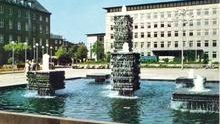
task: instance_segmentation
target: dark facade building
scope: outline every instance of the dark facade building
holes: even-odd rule
[[[0,65],[3,64],[7,63],[7,59],[12,55],[10,53],[6,53],[3,49],[3,46],[8,43],[12,41],[19,42],[26,42],[31,48],[28,52],[28,59],[33,59],[35,56],[36,48],[39,51],[38,56],[42,55],[42,52],[46,52],[47,45],[49,49],[50,29],[50,17],[51,13],[47,10],[36,0],[0,0]]]

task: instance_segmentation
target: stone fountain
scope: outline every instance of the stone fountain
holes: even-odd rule
[[[114,39],[115,37],[114,44],[114,51],[111,55],[111,65],[113,86],[113,90],[119,91],[119,95],[126,96],[133,96],[134,91],[138,90],[140,88],[139,85],[140,85],[139,81],[140,77],[139,78],[140,68],[139,66],[140,62],[140,54],[138,53],[133,52],[132,47],[133,47],[132,40],[132,26],[133,20],[129,15],[123,14],[125,15],[115,16],[114,19],[115,24],[114,27]],[[123,12],[127,10],[123,7]]]
[[[45,96],[51,96],[55,95],[55,90],[64,89],[65,87],[64,81],[65,77],[65,72],[63,71],[49,70],[49,56],[48,54],[44,54],[43,57],[43,63],[42,70],[38,71],[30,71],[27,73],[28,89],[31,90],[36,90],[38,91],[38,95]]]
[[[181,82],[184,84],[180,87],[177,87],[176,91],[172,94],[171,103],[171,108],[178,110],[194,112],[210,112],[219,113],[219,87],[217,82],[216,84],[210,83],[210,84],[206,82],[206,78],[203,77],[199,75],[195,76],[194,75],[192,76],[187,76],[190,78],[181,78],[185,80]],[[180,78],[178,78],[176,83],[179,85],[181,81]],[[191,85],[186,85],[186,84],[190,84]],[[186,82],[189,81],[189,83]],[[192,82],[193,84],[190,83]]]

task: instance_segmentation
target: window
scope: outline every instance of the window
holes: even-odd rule
[[[205,9],[204,12],[205,15],[209,15],[209,9]]]
[[[199,18],[197,21],[197,26],[200,26],[201,24],[201,20]]]
[[[167,25],[167,27],[171,27],[171,22],[169,21]]]
[[[208,51],[204,53],[209,59],[209,52]]]
[[[151,38],[149,37],[151,37],[151,32],[147,32],[147,37]]]
[[[157,32],[154,32],[154,37],[157,37]]]
[[[110,39],[114,39],[114,35],[112,33],[110,36]]]
[[[205,31],[205,35],[209,35],[209,30],[207,28]]]
[[[112,49],[114,45],[113,44],[112,42],[110,45],[111,49]]]
[[[134,29],[138,29],[138,25],[136,23],[134,26]]]
[[[28,37],[25,37],[25,42],[28,43],[29,39],[28,41]]]
[[[193,47],[193,41],[189,41],[189,47]]]
[[[151,19],[151,13],[147,13],[147,18],[150,19]]]
[[[147,23],[147,27],[150,28],[151,28],[151,23]]]
[[[20,19],[21,15],[21,10],[18,10],[18,16]]]
[[[157,28],[157,23],[155,23],[154,26],[154,28]]]
[[[21,28],[21,23],[19,21],[17,24],[17,30],[19,30],[20,32]]]
[[[183,36],[186,36],[186,31],[181,32],[183,33]]]
[[[217,53],[218,52],[214,51],[212,53],[212,58],[217,58]]]
[[[201,15],[201,10],[199,9],[197,9],[197,15]]]
[[[162,41],[160,45],[161,45],[161,48],[164,48],[164,41]]]
[[[205,40],[205,42],[204,46],[207,47],[209,46],[209,41],[207,40]]]
[[[171,37],[171,31],[168,31],[168,37]]]
[[[178,21],[174,23],[175,27],[178,27]]]
[[[204,25],[209,25],[209,20],[207,19],[205,19],[204,23],[206,24]]]
[[[175,37],[178,37],[178,31],[175,31]]]
[[[190,20],[189,22],[189,26],[193,26],[193,20]]]
[[[147,42],[147,48],[150,48],[151,46],[151,42]]]
[[[11,7],[9,10],[9,15],[13,15],[13,9]]]
[[[39,18],[40,22],[41,21],[43,20],[41,15]]]
[[[168,48],[171,47],[171,41],[169,41],[168,40],[167,45]]]
[[[189,10],[189,15],[192,16],[193,14],[193,10]]]
[[[141,32],[141,38],[144,38],[144,32]]]
[[[186,47],[186,41],[183,41],[183,47]]]
[[[0,43],[3,43],[4,41],[4,37],[1,33],[0,35]]]
[[[13,24],[11,20],[9,20],[9,29],[13,29]]]
[[[4,13],[4,9],[3,5],[0,5],[0,12],[1,14]]]
[[[165,27],[164,26],[164,22],[161,22],[161,28]]]
[[[201,30],[197,30],[197,36],[201,36]]]
[[[144,29],[144,23],[141,23],[140,25],[141,29]]]
[[[178,41],[177,42],[176,40],[174,45],[176,49],[178,46]]]
[[[9,42],[13,41],[13,36],[11,35],[9,35]]]
[[[212,11],[213,16],[214,15],[217,14],[217,8],[213,8]]]
[[[41,24],[39,27],[40,33],[43,33],[43,29]]]
[[[46,26],[46,34],[49,34],[49,28],[50,27]]]
[[[154,48],[157,48],[157,42],[154,42]]]
[[[167,17],[170,18],[171,16],[171,12],[167,12]]]
[[[49,18],[47,16],[45,20],[47,22],[49,22]]]
[[[157,13],[155,11],[154,16],[155,20],[157,17]]]
[[[138,33],[136,31],[134,38],[138,38]]]
[[[161,12],[160,14],[161,18],[164,18],[164,12]]]
[[[217,47],[217,41],[215,40],[213,40],[212,45],[213,47]]]
[[[2,19],[0,19],[0,28],[4,28],[4,20]]]
[[[217,19],[213,19],[212,23],[213,21],[213,25],[217,25]]]
[[[164,31],[161,32],[161,37],[164,37]]]
[[[21,42],[19,41],[21,41],[21,36],[17,36],[17,41]]]
[[[28,23],[25,23],[25,31],[28,31],[29,29]]]
[[[143,20],[144,18],[144,14],[140,14],[140,20]]]
[[[113,30],[114,29],[112,24],[110,27],[110,30]]]
[[[193,32],[192,29],[189,33],[189,36],[193,36]]]
[[[217,35],[217,29],[213,29],[213,35]]]
[[[134,42],[134,48],[137,48],[138,44],[137,42]]]
[[[197,42],[197,47],[201,47],[201,41],[199,39]]]
[[[141,42],[141,48],[145,47],[144,46],[144,42]]]

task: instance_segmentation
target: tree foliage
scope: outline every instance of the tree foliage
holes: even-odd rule
[[[77,59],[80,59],[83,63],[83,59],[86,59],[87,58],[87,54],[88,52],[87,47],[83,44],[81,44],[78,48],[76,54]]]
[[[104,51],[104,47],[103,43],[100,42],[102,41],[96,41],[92,47],[92,52],[95,54],[98,61],[101,60],[103,60],[105,56]]]

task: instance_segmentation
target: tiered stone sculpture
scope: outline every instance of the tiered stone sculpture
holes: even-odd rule
[[[49,70],[49,56],[50,55],[47,54],[43,55],[43,64],[42,69],[44,70],[36,71],[30,71],[27,73],[28,89],[31,90],[36,90],[38,91],[38,95],[45,96],[51,96],[55,95],[55,90],[57,90],[65,88],[65,82],[64,84],[65,77],[65,73],[66,72],[62,71]]]
[[[114,51],[111,55],[112,74],[113,86],[113,90],[115,90],[119,91],[119,95],[128,96],[132,96],[134,92],[140,88],[139,86],[140,84],[139,80],[140,66],[139,68],[140,60],[140,54],[138,53],[134,53],[132,49],[133,44],[132,43],[132,27],[133,19],[128,15],[122,15],[120,16],[116,16],[114,19],[115,23],[114,28],[114,39],[115,37],[114,46]]]

